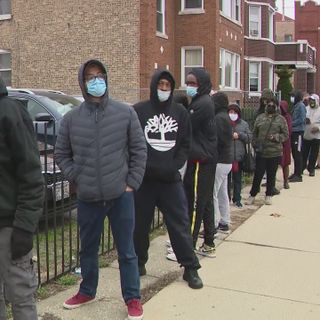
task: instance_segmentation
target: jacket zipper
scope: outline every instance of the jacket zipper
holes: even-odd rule
[[[98,109],[100,106],[96,108],[95,113],[96,132],[97,134],[97,164],[96,162],[97,168],[97,176],[98,188],[100,195],[100,199],[103,200],[102,183],[101,179],[101,175],[100,156],[100,125],[98,117],[99,116]]]

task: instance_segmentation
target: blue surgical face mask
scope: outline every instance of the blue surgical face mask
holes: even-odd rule
[[[95,79],[92,79],[86,83],[87,87],[87,92],[91,95],[95,97],[100,97],[104,95],[106,91],[106,83],[104,79],[97,78],[93,78]]]
[[[186,90],[186,94],[191,97],[194,97],[197,93],[198,87],[188,86],[187,86]]]
[[[165,91],[158,89],[157,92],[158,98],[160,102],[163,102],[168,100],[171,94],[171,91]]]

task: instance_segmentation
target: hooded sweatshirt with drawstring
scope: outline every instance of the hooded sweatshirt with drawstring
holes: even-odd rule
[[[106,78],[107,90],[99,103],[92,101],[92,97],[87,93],[84,76],[85,69],[89,65],[98,65],[106,75],[107,73],[104,66],[99,60],[89,60],[79,68],[79,84],[85,101],[80,106],[73,109],[65,115],[62,121],[55,149],[56,162],[67,179],[76,184],[78,198],[83,201],[88,202],[106,201],[117,198],[124,192],[127,186],[137,190],[141,184],[145,168],[146,156],[146,145],[137,115],[133,108],[124,103],[113,100],[108,95],[108,82]]]
[[[146,170],[144,180],[156,180],[166,182],[171,182],[180,181],[181,177],[178,170],[183,166],[188,157],[191,144],[191,124],[187,110],[180,104],[173,101],[173,93],[175,86],[175,82],[171,74],[167,71],[160,70],[153,75],[150,86],[150,99],[136,104],[134,108],[138,115],[147,143],[148,154],[147,159]],[[169,81],[171,85],[171,92],[168,101],[160,102],[157,93],[157,87],[160,79],[165,79]]]
[[[307,140],[320,139],[320,112],[319,101],[319,97],[317,94],[313,94],[309,97],[314,101],[315,105],[314,107],[311,107],[310,104],[306,107],[306,118],[310,120],[306,125],[304,133],[304,139]]]

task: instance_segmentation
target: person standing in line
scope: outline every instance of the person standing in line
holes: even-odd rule
[[[246,144],[250,143],[252,139],[252,135],[251,131],[247,122],[241,118],[241,112],[240,108],[237,103],[231,103],[228,107],[228,113],[230,121],[232,128],[232,134],[233,138],[232,143],[232,152],[233,158],[232,167],[231,171],[228,176],[228,180],[229,194],[231,194],[231,185],[233,190],[232,195],[232,201],[238,209],[243,207],[241,200],[242,178],[242,161],[244,157],[245,153]]]
[[[215,107],[215,117],[217,132],[217,147],[218,159],[216,168],[213,192],[214,215],[215,219],[215,228],[219,231],[228,233],[230,224],[230,210],[228,192],[228,176],[231,170],[233,161],[232,152],[232,129],[228,112],[228,105],[229,103],[227,95],[223,92],[218,92],[212,96]]]
[[[191,232],[193,239],[193,245],[196,249],[197,242],[202,221],[204,226],[204,243],[196,250],[200,254],[209,257],[215,257],[214,232],[213,199],[212,201],[213,188],[217,158],[217,135],[215,121],[215,114],[213,101],[209,95],[211,91],[212,87],[210,76],[203,68],[194,68],[187,74],[186,81],[186,93],[191,99],[188,109],[192,126],[192,143],[185,176],[184,183],[188,201],[189,213],[191,224]]]
[[[306,127],[304,132],[303,147],[303,169],[307,169],[311,177],[315,176],[315,169],[317,158],[319,152],[320,138],[320,117],[319,96],[316,94],[312,94],[309,98],[309,104],[306,109],[307,109],[306,118]]]
[[[288,130],[289,138],[285,141],[283,143],[283,153],[280,164],[282,168],[283,174],[283,183],[284,189],[289,189],[289,167],[291,163],[291,145],[292,123],[292,119],[288,109],[288,105],[287,101],[283,100],[280,103],[280,111],[281,115],[285,118],[288,128]]]
[[[288,138],[288,129],[285,118],[279,114],[277,106],[277,100],[273,99],[269,99],[266,108],[266,112],[258,116],[255,122],[253,132],[253,145],[256,151],[256,168],[254,174],[254,176],[249,198],[247,199],[246,204],[251,205],[255,202],[255,198],[259,191],[262,178],[265,172],[267,176],[267,183],[265,201],[266,205],[272,205],[272,191],[275,185],[276,172],[282,156],[283,144]]]
[[[289,182],[302,182],[303,162],[302,151],[303,137],[305,128],[306,118],[306,107],[302,100],[303,100],[303,95],[301,91],[297,90],[291,97],[291,102],[293,103],[292,120],[292,125],[291,144],[292,154],[294,162],[294,172],[289,178]]]
[[[259,103],[260,103],[258,108],[255,114],[255,120],[260,114],[264,114],[265,112],[265,110],[268,100],[272,99],[276,99],[275,98],[274,92],[271,89],[267,88],[266,88],[262,90],[261,97],[260,96]]]
[[[160,209],[164,216],[172,247],[178,261],[184,268],[183,279],[188,282],[189,286],[194,289],[202,288],[203,284],[197,271],[200,267],[198,259],[194,253],[189,221],[187,201],[179,170],[184,164],[189,154],[191,141],[191,125],[187,110],[181,105],[173,102],[173,93],[175,86],[175,82],[171,74],[167,71],[159,70],[153,75],[150,86],[150,99],[139,103],[134,106],[144,132],[147,143],[148,151],[146,170],[141,187],[135,194],[136,222],[134,237],[135,249],[138,256],[139,271],[141,276],[146,274],[145,265],[148,259],[149,235],[151,224],[154,217],[154,211],[156,206]]]
[[[68,180],[75,183],[77,189],[78,205],[78,213],[77,217],[80,230],[80,240],[81,244],[80,261],[82,280],[78,293],[63,303],[65,309],[73,309],[91,302],[95,299],[99,276],[98,253],[100,240],[104,225],[104,219],[108,216],[118,254],[122,294],[128,310],[128,319],[142,319],[143,311],[140,299],[140,283],[137,258],[134,248],[133,237],[135,218],[133,192],[139,188],[144,174],[146,159],[146,145],[141,127],[136,113],[132,107],[109,98],[108,91],[107,73],[104,65],[99,60],[89,60],[82,65],[79,70],[79,83],[84,99],[83,103],[66,114],[62,121],[55,149],[55,155],[57,163],[63,173]]]
[[[32,121],[24,105],[20,102],[9,97],[4,81],[0,77],[0,281],[2,297],[0,307],[1,319],[5,319],[6,312],[3,293],[12,306],[12,312],[14,320],[34,320],[38,319],[35,300],[35,295],[37,287],[37,282],[32,259],[33,235],[38,226],[39,219],[42,213],[44,196],[44,187],[38,148]]]

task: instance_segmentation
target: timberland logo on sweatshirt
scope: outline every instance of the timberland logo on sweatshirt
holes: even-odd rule
[[[144,130],[144,133],[147,141],[151,147],[158,151],[163,151],[161,152],[167,151],[173,148],[176,143],[176,139],[172,140],[166,139],[166,134],[173,132],[178,132],[178,123],[171,117],[164,114],[160,114],[159,116],[156,115],[148,120]]]

